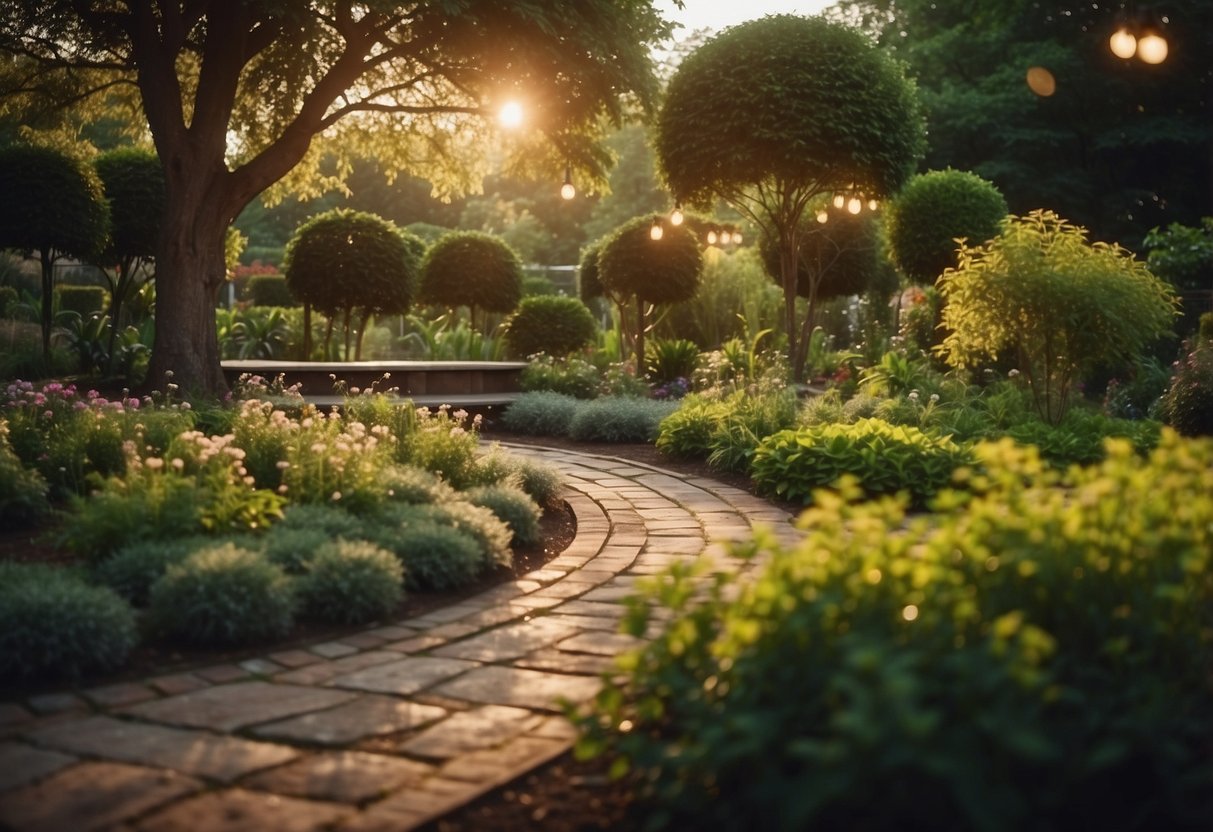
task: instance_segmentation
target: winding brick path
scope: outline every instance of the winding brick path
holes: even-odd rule
[[[247,661],[86,690],[49,694],[0,706],[0,829],[84,832],[106,829],[203,832],[410,829],[442,815],[568,750],[573,729],[559,714],[558,698],[583,701],[597,692],[600,672],[635,640],[617,632],[624,600],[638,576],[655,573],[673,561],[710,553],[722,568],[739,568],[725,557],[724,542],[747,537],[756,522],[773,526],[780,535],[796,537],[786,513],[738,489],[611,457],[516,445],[510,450],[536,457],[561,469],[578,526],[576,540],[561,556],[523,578],[418,617],[304,648],[273,652]]]

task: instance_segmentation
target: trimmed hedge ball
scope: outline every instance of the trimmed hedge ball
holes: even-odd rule
[[[506,523],[512,533],[512,544],[526,546],[533,545],[542,539],[539,523],[541,510],[534,500],[525,492],[517,487],[504,483],[471,489],[464,495],[472,504],[488,508],[500,520]]]
[[[403,588],[404,572],[401,562],[394,554],[366,541],[339,540],[322,546],[311,560],[309,571],[298,581],[298,593],[306,614],[318,620],[350,624],[360,624],[389,616],[396,610],[404,596]]]

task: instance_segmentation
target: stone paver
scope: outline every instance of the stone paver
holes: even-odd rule
[[[36,744],[69,753],[174,770],[219,781],[230,782],[252,771],[280,764],[297,757],[300,752],[289,747],[200,731],[120,720],[105,716],[92,717],[58,724],[29,733],[28,738]]]
[[[425,824],[568,750],[575,739],[573,727],[562,715],[560,700],[580,702],[593,696],[618,655],[643,643],[618,631],[637,579],[707,553],[717,571],[753,568],[753,564],[729,557],[726,541],[750,536],[752,522],[772,525],[781,541],[800,536],[782,511],[742,491],[705,479],[685,480],[667,471],[617,458],[520,445],[510,450],[555,466],[565,476],[567,502],[577,517],[577,537],[564,552],[537,571],[448,606],[320,643],[295,646],[226,664],[168,672],[158,677],[74,691],[51,692],[0,705],[0,829],[147,832],[220,832],[251,829],[401,832]],[[656,614],[645,636],[654,637],[669,617]]]

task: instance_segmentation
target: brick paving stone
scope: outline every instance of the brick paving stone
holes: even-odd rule
[[[561,602],[561,598],[544,597],[537,594],[519,597],[510,603],[510,608],[519,611],[523,616],[529,611],[545,609],[556,606]]]
[[[223,684],[247,678],[251,675],[249,671],[235,664],[223,664],[204,668],[194,671],[197,675],[214,684]]]
[[[581,600],[589,602],[618,602],[636,594],[636,589],[631,586],[601,586],[584,595]]]
[[[594,588],[597,584],[578,582],[568,578],[543,588],[534,593],[532,597],[552,598],[563,599],[574,597],[585,593]]]
[[[536,649],[547,646],[574,634],[576,629],[566,624],[546,618],[539,618],[500,627],[434,650],[433,655],[485,662],[498,662],[521,656]]]
[[[575,702],[583,701],[594,695],[600,688],[600,680],[594,677],[566,675],[509,667],[488,666],[475,670],[437,687],[435,693],[469,701],[557,711],[561,709],[557,700],[563,698]]]
[[[433,773],[435,767],[417,761],[359,751],[335,751],[312,754],[287,765],[254,775],[243,782],[245,786],[275,793],[342,803],[361,803],[387,794],[403,786],[416,784]]]
[[[456,757],[440,769],[440,773],[447,778],[494,786],[507,782],[555,757],[569,748],[571,743],[563,740],[537,737],[519,737],[502,746],[482,751],[476,751]]]
[[[329,681],[330,686],[407,696],[451,677],[479,667],[478,663],[450,658],[409,657],[339,676]]]
[[[540,582],[546,582],[560,579],[568,575],[569,570],[555,569],[547,567],[533,571],[527,574],[528,579]]]
[[[482,628],[466,621],[466,619],[458,622],[441,625],[427,631],[427,636],[434,638],[440,638],[446,640],[458,639],[476,632]]]
[[[310,646],[307,649],[319,656],[328,659],[334,659],[350,655],[359,651],[351,645],[333,641]]]
[[[552,716],[546,718],[535,728],[528,733],[533,736],[572,741],[577,738],[577,730],[567,719],[561,716]]]
[[[428,628],[451,622],[482,611],[483,607],[473,602],[466,602],[430,611],[424,615],[409,619],[405,622],[407,626],[418,626]]]
[[[570,624],[582,630],[617,632],[620,626],[620,619],[616,617],[595,616],[576,614],[565,614],[563,606],[557,610],[547,614],[547,617]]]
[[[255,658],[241,661],[238,667],[250,674],[263,676],[272,675],[284,669],[282,666],[266,658]]]
[[[423,652],[446,643],[446,638],[423,635],[384,645],[384,649],[400,653],[410,654]]]
[[[518,616],[507,606],[490,609],[465,619],[466,624],[473,627],[474,631],[484,629],[515,620]]]
[[[558,612],[565,614],[580,615],[620,620],[625,612],[625,608],[621,603],[591,602],[578,599],[561,604]]]
[[[191,730],[119,720],[106,716],[95,716],[31,732],[28,737],[35,743],[62,751],[115,761],[170,769],[223,782],[230,782],[252,771],[283,763],[298,756],[298,751],[284,746]]]
[[[350,807],[335,803],[314,801],[237,789],[207,793],[175,804],[140,821],[136,828],[142,832],[247,832],[263,830],[277,832],[316,832],[329,827],[352,812]]]
[[[111,826],[201,789],[203,784],[193,779],[173,772],[107,762],[91,762],[68,767],[38,783],[5,794],[0,803],[0,827],[18,832],[89,832]]]
[[[513,661],[514,666],[528,669],[596,676],[614,667],[613,657],[583,653],[573,653],[551,648],[529,654]]]
[[[298,668],[313,664],[322,661],[321,657],[306,650],[295,650],[281,651],[269,654],[268,658],[278,664],[288,668]]]
[[[369,633],[380,637],[386,641],[391,641],[403,639],[415,634],[415,631],[407,627],[396,625],[387,625],[368,631]]]
[[[133,682],[131,683],[122,683],[93,688],[83,691],[83,696],[95,705],[101,707],[116,707],[124,705],[133,704],[153,698],[157,696],[156,692],[146,685],[141,683]]]
[[[398,746],[397,750],[405,754],[430,758],[443,759],[495,746],[538,727],[543,718],[526,709],[489,705],[457,713],[415,735]]]
[[[0,743],[0,792],[28,784],[76,762],[76,758],[54,751],[38,748],[22,743],[5,741]]]
[[[347,745],[368,737],[385,735],[415,728],[446,716],[447,712],[442,708],[405,701],[392,697],[376,695],[364,695],[330,709],[306,714],[259,726],[252,731],[258,736],[316,745]]]
[[[249,681],[213,687],[160,700],[140,704],[123,709],[124,713],[157,722],[223,731],[231,731],[247,726],[334,706],[352,699],[354,695],[346,692],[256,681]]]
[[[645,644],[643,640],[621,633],[583,633],[561,641],[556,646],[558,650],[567,652],[591,654],[600,656],[613,657],[641,646]]]
[[[380,636],[376,634],[368,632],[364,632],[344,636],[340,639],[340,643],[352,646],[361,649],[367,649],[377,647],[392,639]]]
[[[202,689],[210,685],[207,681],[191,673],[180,673],[153,678],[148,681],[150,685],[164,695],[171,696]]]
[[[26,708],[19,704],[14,702],[0,703],[0,726],[5,727],[22,724],[30,720],[34,717]]]
[[[77,695],[67,692],[59,692],[36,695],[27,699],[26,703],[30,709],[39,714],[55,714],[73,710],[84,710],[87,706],[86,702]]]
[[[431,819],[438,817],[470,801],[488,789],[478,784],[432,777],[415,787],[406,787],[385,799],[373,804],[360,814],[340,825],[341,832],[399,832],[414,828]]]
[[[281,674],[275,678],[275,682],[294,684],[310,685],[323,683],[337,676],[367,667],[400,659],[396,652],[385,650],[373,650],[349,655],[333,660],[320,662]]]

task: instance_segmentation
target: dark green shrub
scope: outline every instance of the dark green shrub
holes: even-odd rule
[[[511,545],[530,546],[540,541],[542,537],[539,525],[541,510],[534,500],[522,489],[507,484],[474,487],[465,493],[465,498],[474,505],[487,508],[500,520],[508,526],[512,534]]]
[[[179,563],[195,551],[216,544],[213,538],[195,536],[181,539],[134,542],[122,547],[94,567],[94,578],[137,607],[145,607],[148,603],[151,586],[164,575],[170,565]]]
[[[285,509],[283,520],[270,528],[271,535],[280,530],[295,529],[318,530],[329,538],[344,537],[352,539],[358,537],[365,524],[362,520],[342,508],[326,504],[292,504]]]
[[[1108,416],[1117,418],[1140,419],[1152,414],[1169,385],[1170,373],[1162,363],[1151,357],[1142,357],[1133,362],[1129,367],[1125,378],[1111,378],[1105,390],[1103,409]]]
[[[991,183],[971,172],[948,169],[941,171],[932,171],[912,177],[892,201],[886,203],[884,214],[885,232],[891,258],[898,267],[913,283],[931,285],[946,268],[957,266],[958,238],[964,238],[971,247],[980,245],[999,234],[1001,220],[1008,214],[1008,206],[1001,192]]]
[[[1042,459],[1063,470],[1071,465],[1091,465],[1105,458],[1105,439],[1113,437],[1128,439],[1138,453],[1145,455],[1158,443],[1160,426],[1153,421],[1113,419],[1094,411],[1083,409],[1071,409],[1060,425],[1054,426],[1035,420],[1025,421],[1009,429],[1006,434],[1018,443],[1036,446]]]
[[[406,517],[398,515],[384,519],[382,525],[369,529],[370,540],[393,553],[403,562],[406,586],[412,590],[446,590],[458,588],[474,581],[483,569],[484,557],[477,540],[459,528],[441,524],[419,513]]]
[[[1182,360],[1176,363],[1172,381],[1160,404],[1160,417],[1184,436],[1213,436],[1213,345],[1194,349]]]
[[[40,565],[0,563],[0,678],[10,683],[42,678],[74,678],[89,673],[113,670],[122,664],[137,641],[135,616],[129,605],[109,589],[89,586],[77,577],[63,570]]]
[[[1198,334],[1201,344],[1207,344],[1213,343],[1213,312],[1205,312],[1200,316]]]
[[[594,342],[597,327],[590,310],[579,299],[554,295],[538,295],[523,299],[517,310],[506,323],[504,335],[511,354],[522,359],[538,353],[561,357],[580,350]]]
[[[660,637],[623,662],[624,679],[605,683],[592,715],[581,720],[580,755],[613,751],[616,770],[633,769],[641,815],[668,829],[872,830],[1205,829],[1213,809],[1213,759],[1207,751],[1213,701],[1208,695],[1213,501],[1194,497],[1213,493],[1213,443],[1176,441],[1172,435],[1145,462],[1124,443],[1115,444],[1104,464],[1066,474],[1043,469],[1032,451],[1005,442],[978,450],[990,476],[979,496],[952,494],[947,511],[917,522],[890,500],[853,504],[831,496],[802,518],[806,536],[793,550],[779,547],[769,535],[739,548],[764,564],[756,577],[740,572],[696,582],[710,568],[679,565],[652,583],[625,623],[628,633],[645,634],[650,610],[662,613]]]
[[[412,527],[433,525],[453,528],[476,543],[478,562],[477,571],[500,565],[510,566],[512,562],[512,553],[510,549],[511,530],[488,509],[462,500],[449,500],[437,504],[416,505],[393,503],[384,506],[374,517],[374,521],[361,536],[394,552],[404,560],[407,576],[412,580],[414,566],[393,541],[396,535],[403,534]]]
[[[12,318],[15,313],[15,307],[19,300],[19,294],[16,288],[9,286],[0,286],[0,319],[7,319]]]
[[[729,405],[722,401],[714,401],[695,396],[689,396],[682,400],[678,409],[662,420],[655,443],[659,450],[677,457],[706,459],[712,450],[711,439],[713,432],[728,411]]]
[[[34,525],[49,513],[50,507],[47,499],[48,487],[46,480],[38,471],[25,468],[9,443],[6,423],[0,419],[0,524],[7,528],[22,528]]]
[[[761,492],[809,505],[818,489],[835,486],[844,475],[854,478],[862,491],[869,496],[906,491],[914,504],[920,506],[948,483],[957,468],[972,461],[970,452],[946,438],[935,438],[913,427],[891,425],[876,419],[863,419],[852,425],[832,424],[782,431],[764,439],[755,453],[752,466],[752,477]]]
[[[149,483],[147,478],[111,479],[99,490],[85,497],[73,497],[72,510],[67,516],[61,530],[60,541],[71,551],[92,559],[100,559],[129,543],[144,540],[162,540],[203,532],[200,520],[208,496],[191,478],[166,476]]]
[[[254,306],[269,307],[292,307],[300,305],[299,301],[293,296],[287,284],[285,276],[281,274],[263,274],[250,276],[246,289],[246,296]]]
[[[288,575],[299,575],[306,573],[318,549],[333,539],[330,534],[319,528],[298,527],[281,523],[273,526],[259,541],[261,551],[267,560],[283,569]]]
[[[588,362],[578,358],[554,359],[550,356],[534,356],[520,374],[520,388],[525,392],[555,392],[583,399],[591,399],[599,395],[602,378],[597,368]]]
[[[562,393],[546,391],[524,393],[510,404],[502,416],[502,425],[508,430],[521,434],[545,436],[563,436],[568,434],[574,416],[579,406],[578,399]]]
[[[708,463],[718,470],[746,473],[750,470],[751,461],[760,443],[767,437],[796,424],[797,400],[793,390],[785,389],[773,392],[753,393],[742,391],[732,394],[726,402],[727,407],[712,431],[710,439],[711,452],[708,457]]]
[[[677,403],[630,397],[605,396],[582,404],[575,414],[569,428],[569,436],[578,442],[653,442],[658,435],[661,421],[676,409]]]
[[[61,312],[66,312],[70,311],[78,313],[82,318],[87,320],[92,314],[101,312],[106,307],[106,293],[103,287],[97,286],[63,285],[54,289],[58,299],[58,307]]]
[[[320,546],[311,560],[308,571],[298,582],[298,592],[305,614],[318,620],[349,624],[361,624],[391,615],[403,600],[403,569],[400,561],[395,555],[368,542],[339,540]]]
[[[223,646],[253,643],[286,635],[292,627],[296,602],[292,583],[283,570],[258,553],[228,543],[196,551],[179,564],[170,566],[165,575],[151,587],[149,617],[153,629],[173,641],[206,646]]]
[[[657,338],[649,341],[646,345],[645,366],[649,380],[657,384],[663,384],[680,378],[686,380],[693,378],[699,362],[699,346],[692,341],[686,339],[668,338]]]
[[[502,313],[512,312],[518,305],[522,295],[522,264],[517,254],[499,237],[476,231],[457,231],[446,234],[429,247],[421,266],[420,300],[425,303],[450,307],[466,306],[474,312],[478,309]]]

